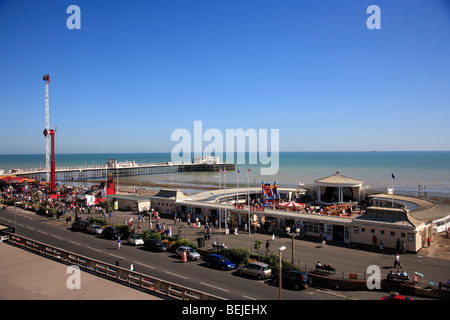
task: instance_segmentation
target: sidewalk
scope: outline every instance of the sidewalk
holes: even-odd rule
[[[0,277],[0,300],[118,300],[164,300],[152,294],[143,292],[95,275],[82,271],[80,277],[81,289],[69,289],[66,284],[68,279],[73,273],[67,273],[68,266],[64,264],[33,253],[6,243],[0,243],[0,270],[2,270]]]

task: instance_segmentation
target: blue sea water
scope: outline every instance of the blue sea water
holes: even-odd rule
[[[450,193],[450,151],[379,151],[375,152],[279,152],[279,169],[276,175],[269,176],[260,174],[261,164],[248,164],[248,155],[244,164],[237,163],[235,158],[236,168],[240,170],[239,174],[235,171],[227,173],[227,186],[234,186],[239,182],[240,186],[247,185],[247,169],[250,168],[249,181],[250,185],[260,185],[261,181],[272,183],[276,180],[279,186],[297,186],[299,182],[309,184],[318,179],[332,175],[338,171],[343,175],[360,180],[367,186],[384,188],[393,184],[396,190],[417,191],[419,185],[426,188],[428,192]],[[87,166],[105,164],[108,159],[115,159],[119,161],[133,160],[137,163],[157,163],[171,161],[171,153],[119,153],[115,154],[56,154],[56,167],[73,166]],[[133,178],[139,181],[147,181],[165,183],[178,183],[202,185],[216,185],[220,182],[218,173],[202,172],[196,173],[157,174]],[[23,168],[36,168],[45,167],[45,155],[0,155],[0,169]],[[225,183],[223,174],[220,183]],[[394,181],[391,174],[395,176]]]

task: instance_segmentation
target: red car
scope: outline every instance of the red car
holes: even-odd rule
[[[380,299],[383,300],[413,300],[412,298],[405,296],[397,294],[399,293],[393,292],[388,296],[384,296]]]

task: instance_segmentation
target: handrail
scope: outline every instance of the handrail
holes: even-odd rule
[[[92,271],[96,272],[105,276],[120,280],[134,286],[161,294],[163,294],[171,298],[181,300],[224,300],[224,298],[186,287],[167,281],[137,272],[84,256],[52,246],[12,233],[10,233],[7,241],[20,247],[25,248],[46,256]]]

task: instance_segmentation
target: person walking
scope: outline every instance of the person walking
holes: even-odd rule
[[[270,249],[270,243],[268,239],[266,242],[266,254],[271,251],[270,250],[269,247]]]
[[[395,257],[394,264],[394,268],[396,268],[396,266],[400,266],[398,267],[403,268],[400,262],[400,257],[398,253],[397,253]]]
[[[382,253],[383,250],[383,242],[380,238],[379,243],[379,248]]]
[[[187,262],[187,257],[186,250],[183,250],[182,257],[182,261],[183,263]]]
[[[427,238],[427,243],[430,248],[431,245],[431,238],[429,235]]]
[[[120,243],[120,238],[119,236],[117,242],[118,250],[120,250],[121,242]]]

